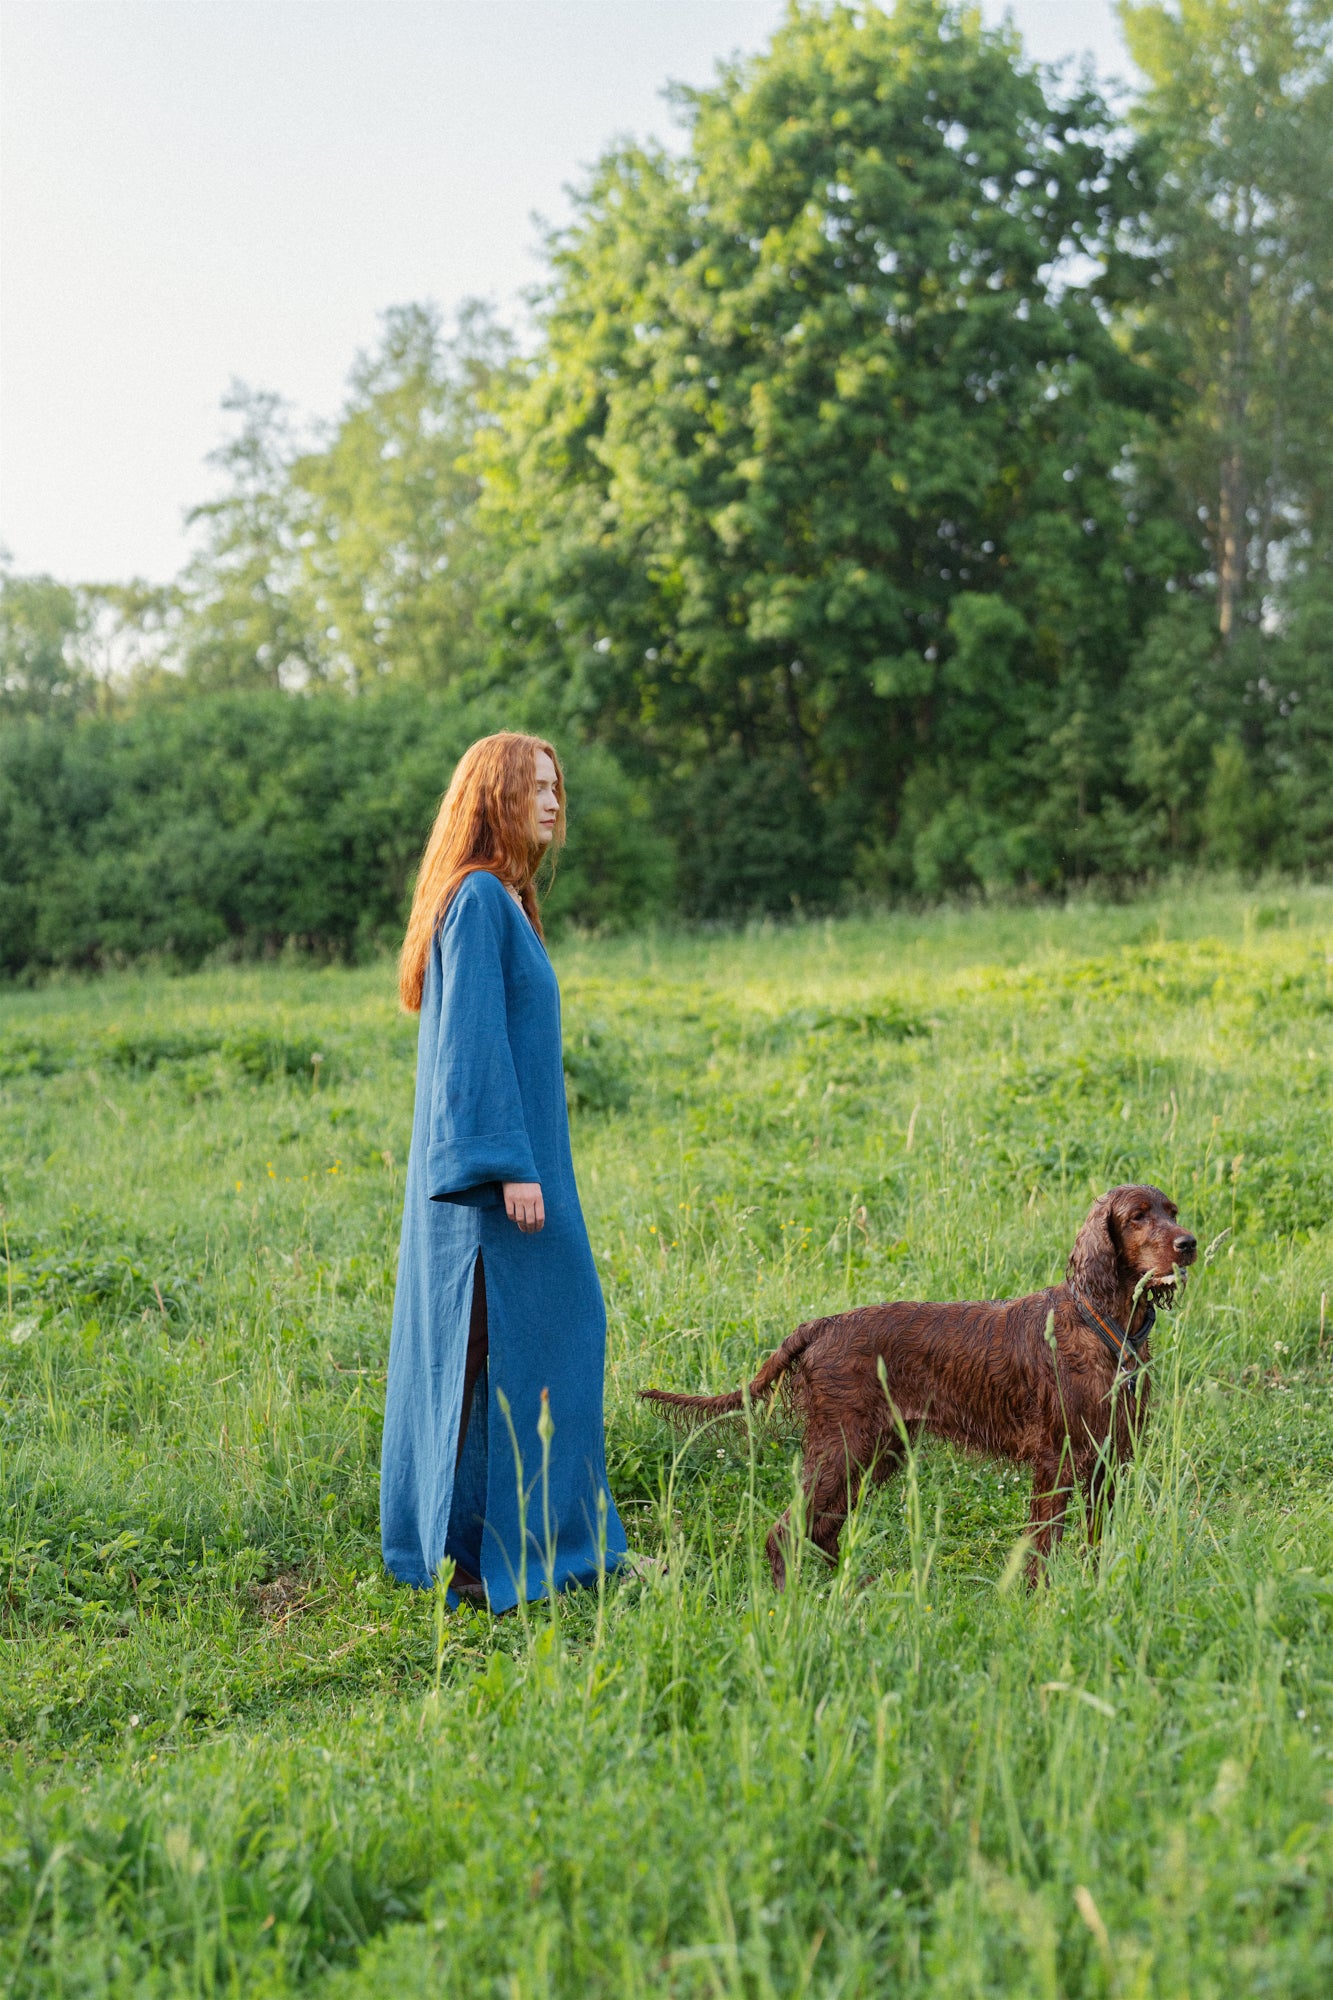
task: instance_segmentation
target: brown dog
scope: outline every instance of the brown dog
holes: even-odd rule
[[[691,1422],[733,1414],[773,1393],[779,1383],[804,1422],[804,1519],[809,1538],[828,1559],[835,1560],[842,1526],[866,1476],[880,1484],[902,1465],[906,1443],[923,1430],[975,1451],[1027,1465],[1032,1471],[1030,1582],[1063,1530],[1067,1502],[1077,1482],[1098,1524],[1115,1470],[1130,1454],[1148,1411],[1147,1344],[1157,1304],[1170,1302],[1197,1252],[1196,1238],[1178,1225],[1176,1205],[1154,1186],[1121,1185],[1096,1200],[1077,1236],[1063,1284],[1013,1300],[989,1303],[887,1303],[809,1322],[795,1329],[745,1390],[712,1397],[646,1390],[643,1396]],[[784,1587],[790,1522],[785,1512],[767,1539],[775,1587]]]

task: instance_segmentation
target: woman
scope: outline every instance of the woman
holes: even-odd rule
[[[416,1095],[390,1353],[382,1462],[381,1517],[385,1565],[403,1582],[429,1587],[447,1556],[455,1565],[450,1593],[501,1611],[548,1588],[591,1583],[625,1554],[625,1536],[606,1487],[603,1427],[605,1309],[573,1175],[563,1074],[558,985],[544,947],[534,883],[537,867],[564,839],[563,775],[549,743],[506,732],[471,745],[455,771],[425,850],[400,963],[401,1002],[420,1014]]]

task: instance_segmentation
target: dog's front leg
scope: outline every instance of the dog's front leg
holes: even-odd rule
[[[1028,1526],[1032,1549],[1026,1568],[1027,1584],[1034,1587],[1043,1578],[1045,1561],[1063,1534],[1070,1491],[1068,1471],[1059,1462],[1042,1460],[1033,1466],[1033,1487]]]
[[[1102,1452],[1098,1454],[1080,1480],[1086,1499],[1089,1541],[1094,1548],[1102,1538],[1115,1490],[1116,1468]]]

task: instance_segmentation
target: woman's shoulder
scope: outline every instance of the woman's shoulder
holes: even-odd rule
[[[497,876],[488,869],[476,869],[464,876],[450,900],[440,930],[471,926],[477,922],[504,923],[506,910],[517,910],[508,892]]]
[[[464,875],[458,886],[453,899],[454,904],[465,906],[470,902],[495,903],[497,907],[510,900],[506,888],[495,873],[485,868],[477,868]]]

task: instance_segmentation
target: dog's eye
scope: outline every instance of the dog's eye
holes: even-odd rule
[[[1141,1208],[1131,1212],[1130,1221],[1136,1223],[1145,1220],[1147,1216],[1147,1211]]]

